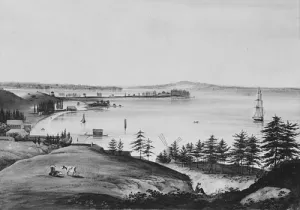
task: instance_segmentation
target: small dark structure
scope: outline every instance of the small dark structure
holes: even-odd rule
[[[103,135],[103,129],[93,129],[93,137],[102,137]]]
[[[74,106],[67,106],[67,111],[77,111],[77,108]]]

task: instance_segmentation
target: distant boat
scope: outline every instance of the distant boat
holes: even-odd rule
[[[258,90],[257,96],[257,100],[256,98],[257,103],[255,107],[255,112],[253,117],[252,117],[254,121],[259,122],[263,122],[264,120],[264,110],[263,105],[262,94],[260,88]]]
[[[126,134],[127,124],[127,119],[124,119],[124,128]]]
[[[83,119],[82,117],[81,123],[86,123],[85,116],[85,114],[83,114]]]

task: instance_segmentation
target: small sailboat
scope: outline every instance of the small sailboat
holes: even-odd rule
[[[124,119],[124,128],[126,134],[127,124],[127,119]]]
[[[83,114],[83,119],[82,117],[81,123],[86,123],[85,116],[85,114]]]
[[[256,101],[257,101],[255,108],[255,112],[253,117],[252,117],[255,122],[263,122],[264,120],[264,112],[263,105],[262,94],[260,88],[258,90],[257,97]]]

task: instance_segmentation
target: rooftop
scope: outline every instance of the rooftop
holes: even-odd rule
[[[21,120],[7,120],[7,125],[23,125],[23,121]]]

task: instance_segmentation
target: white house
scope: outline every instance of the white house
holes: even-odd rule
[[[6,136],[8,136],[15,137],[16,135],[20,137],[20,138],[24,138],[29,134],[25,131],[24,126],[24,124],[22,120],[7,120],[7,123],[5,123],[9,126],[10,130],[6,132]]]

